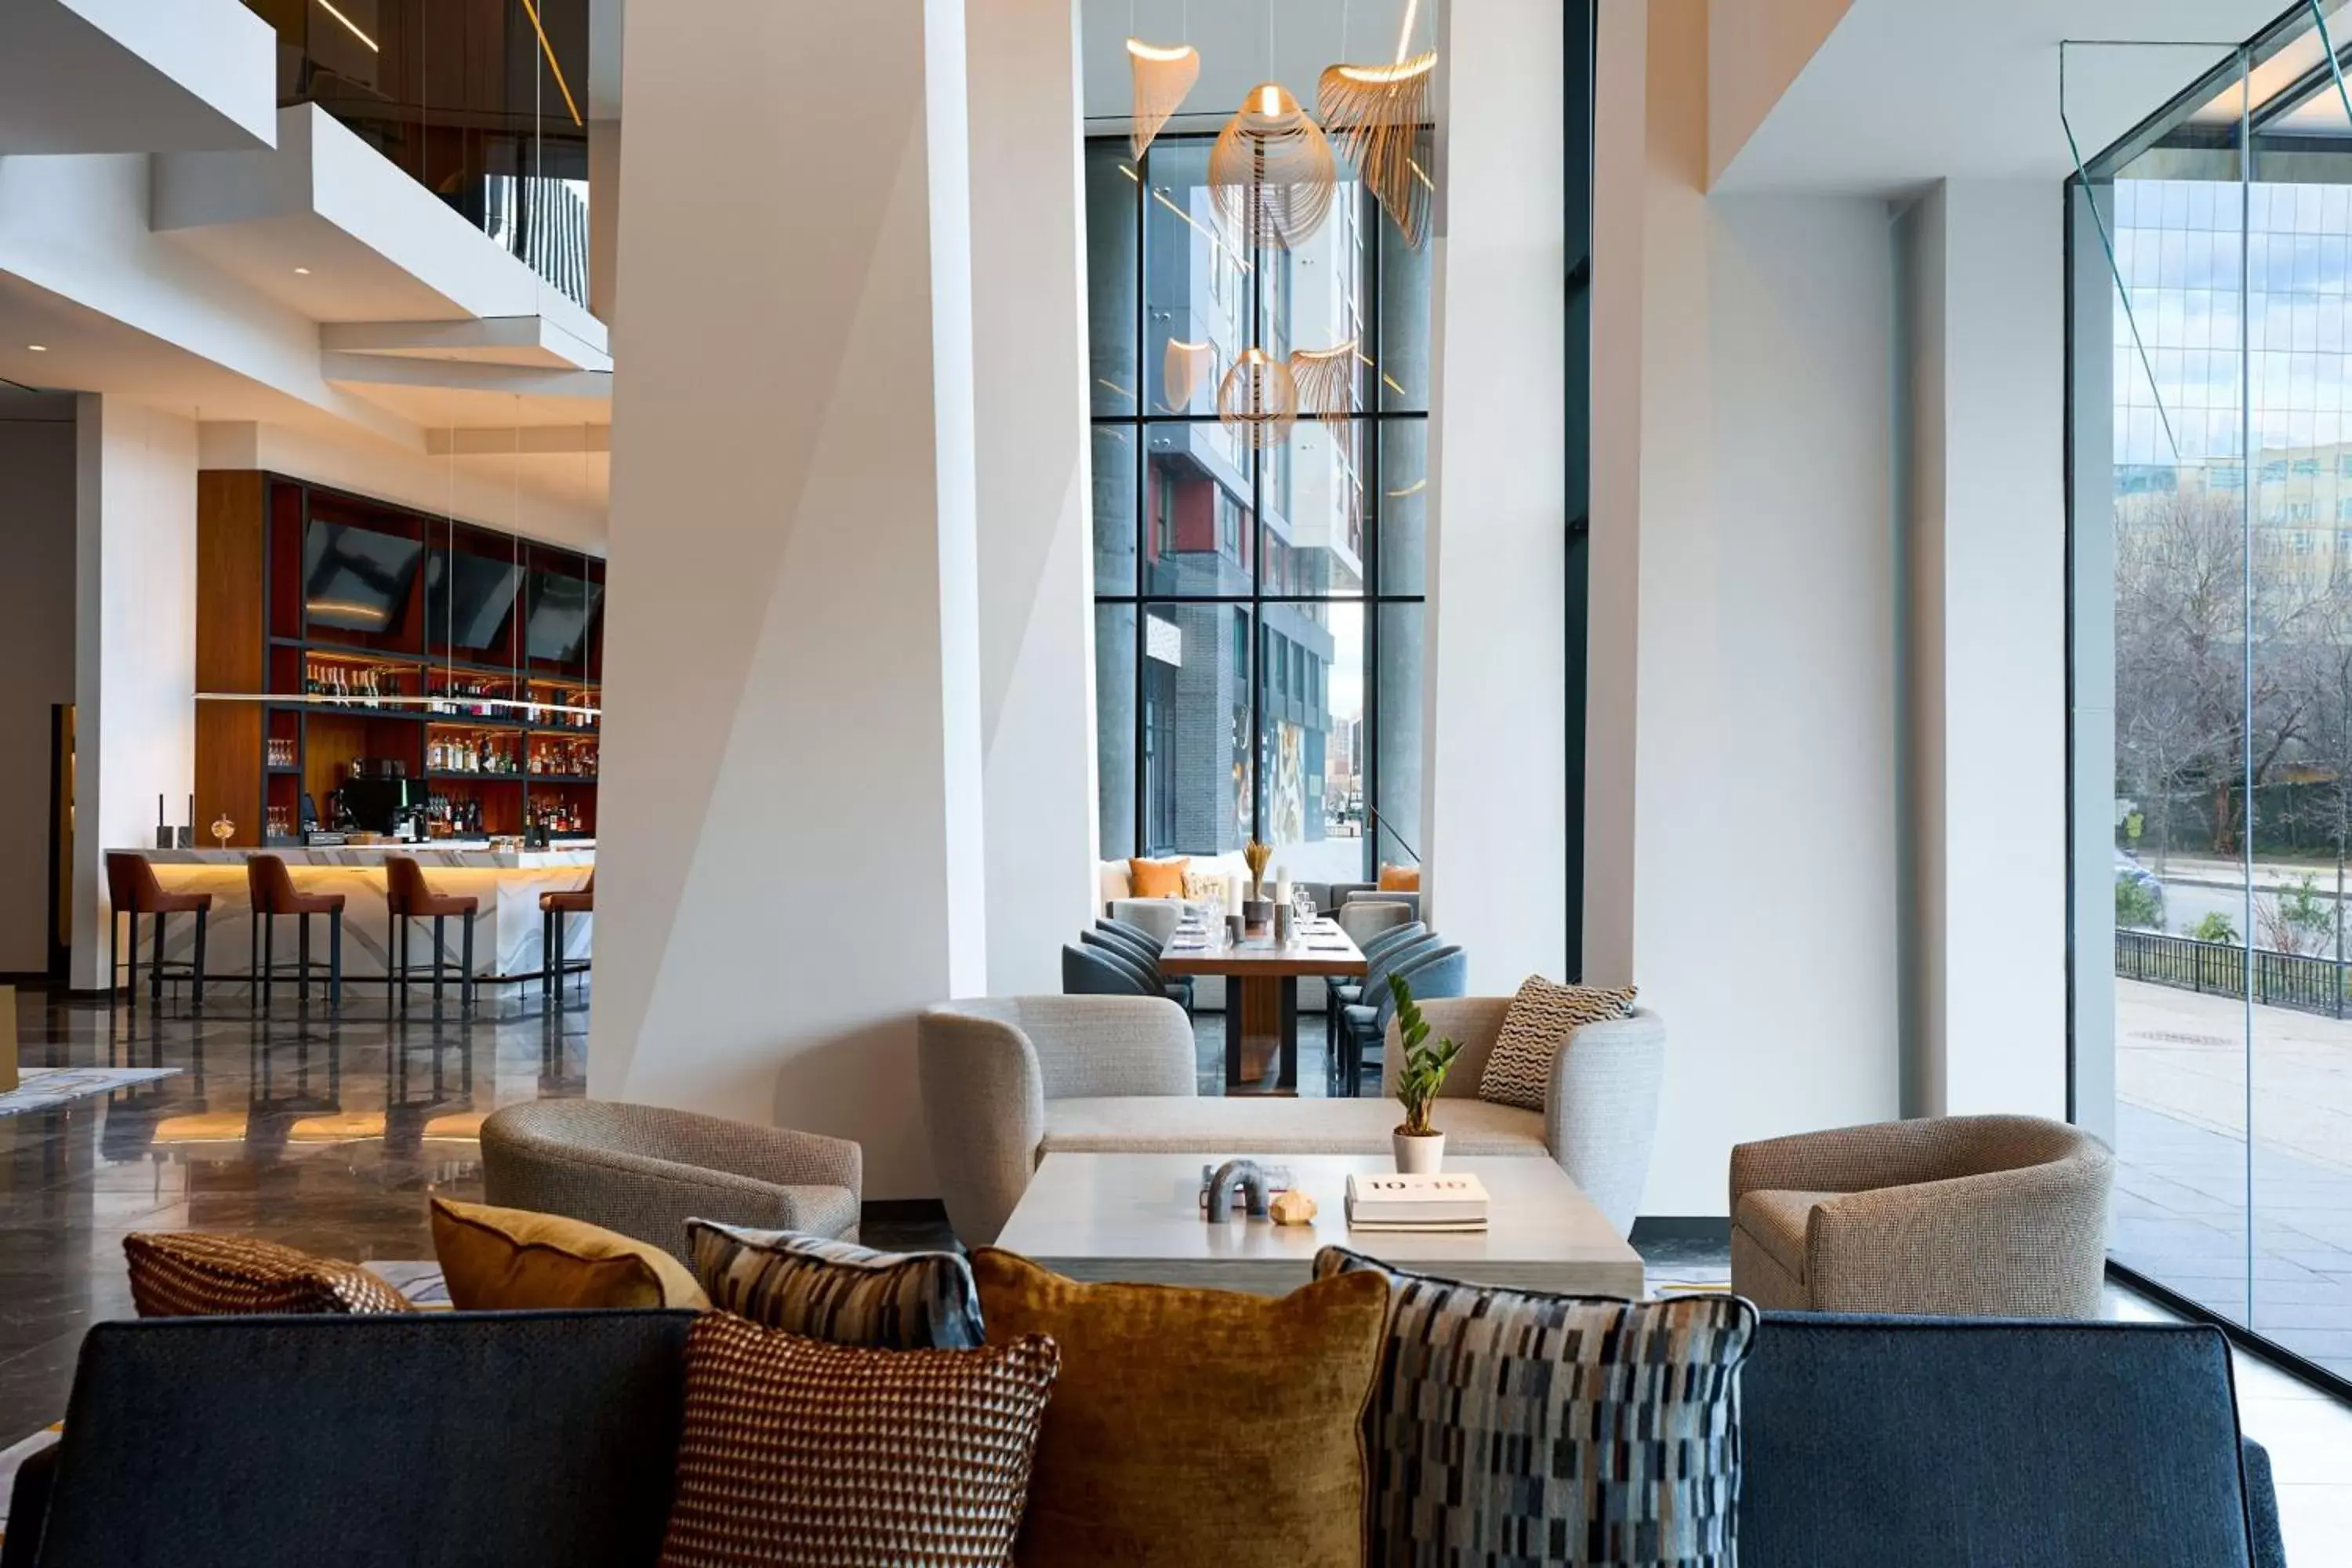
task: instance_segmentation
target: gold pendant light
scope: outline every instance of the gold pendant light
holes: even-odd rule
[[[1261,450],[1278,446],[1286,438],[1298,413],[1297,385],[1287,364],[1255,345],[1244,350],[1226,374],[1218,389],[1217,408],[1222,423],[1240,433],[1250,447]]]
[[[1326,350],[1293,350],[1287,363],[1297,391],[1298,412],[1306,417],[1343,416],[1355,413],[1359,355],[1355,339]]]
[[[1331,147],[1321,129],[1280,84],[1269,80],[1255,87],[1212,146],[1208,175],[1219,218],[1238,248],[1292,248],[1312,236],[1326,219],[1335,193],[1336,169]]]
[[[1210,340],[1190,342],[1171,338],[1166,344],[1163,355],[1162,400],[1166,412],[1186,413],[1213,364],[1213,348]]]
[[[1133,157],[1140,161],[1155,137],[1175,113],[1198,79],[1202,63],[1197,49],[1188,45],[1158,46],[1130,37],[1126,43],[1132,80],[1133,101],[1130,145]]]
[[[1429,96],[1438,56],[1433,49],[1386,66],[1333,65],[1322,72],[1318,93],[1318,110],[1341,153],[1350,161],[1409,245],[1418,247],[1428,229],[1433,184],[1427,172],[1429,158]]]

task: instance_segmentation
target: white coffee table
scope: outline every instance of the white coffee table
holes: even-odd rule
[[[1345,1216],[1346,1175],[1391,1171],[1392,1162],[1375,1155],[1255,1155],[1261,1164],[1285,1166],[1319,1207],[1311,1226],[1286,1226],[1239,1217],[1213,1226],[1203,1218],[1197,1199],[1202,1166],[1223,1163],[1214,1153],[1048,1153],[996,1243],[1073,1279],[1215,1287],[1280,1295],[1310,1279],[1316,1251],[1327,1245],[1345,1246],[1400,1267],[1475,1282],[1568,1293],[1639,1298],[1645,1289],[1643,1260],[1553,1161],[1529,1155],[1447,1159],[1445,1170],[1476,1172],[1491,1195],[1490,1227],[1483,1233],[1407,1234],[1349,1230]]]

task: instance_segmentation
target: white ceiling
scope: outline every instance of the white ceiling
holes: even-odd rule
[[[2066,110],[2086,159],[2119,137],[2287,7],[2288,0],[1967,0],[1966,5],[1912,0],[1853,0],[1848,11],[1717,182],[1718,191],[1795,190],[1897,195],[1936,177],[2062,180],[2074,167],[2060,121],[2059,44],[2067,39],[2135,40],[2140,47],[2071,47],[2067,52]]]
[[[1083,110],[1088,120],[1127,121],[1131,115],[1132,86],[1124,41],[1131,35],[1155,44],[1191,43],[1202,54],[1202,74],[1186,102],[1182,124],[1202,116],[1213,124],[1229,118],[1251,88],[1266,79],[1278,80],[1310,107],[1322,68],[1342,61],[1388,61],[1393,58],[1408,3],[1416,6],[1412,50],[1433,47],[1438,0],[1079,0]]]

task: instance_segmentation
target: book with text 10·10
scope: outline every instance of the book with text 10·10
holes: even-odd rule
[[[1475,1173],[1416,1174],[1354,1173],[1349,1176],[1347,1196],[1349,1224],[1362,1228],[1484,1228],[1488,1215],[1488,1194]]]

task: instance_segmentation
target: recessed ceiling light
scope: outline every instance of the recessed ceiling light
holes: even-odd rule
[[[296,274],[307,276],[310,274],[310,268],[301,266],[297,266],[293,269]]]
[[[34,343],[26,345],[29,352],[39,353],[47,353],[47,345]]]

